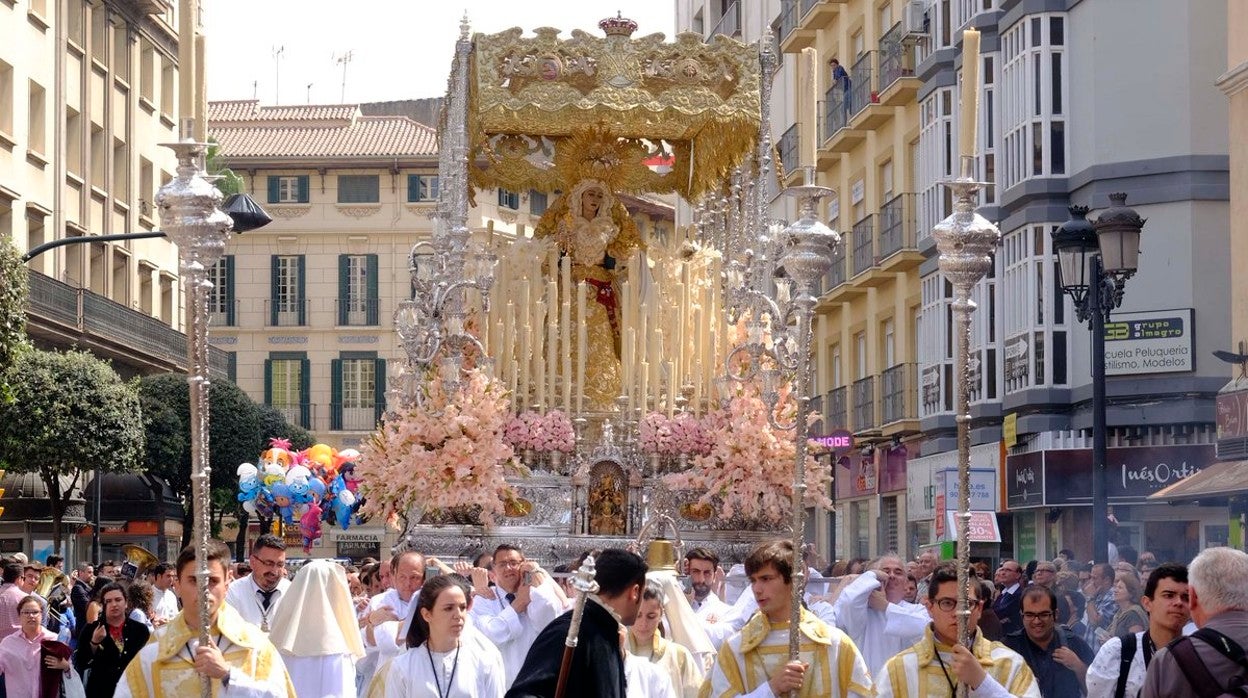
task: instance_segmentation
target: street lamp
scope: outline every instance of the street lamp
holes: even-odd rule
[[[1073,300],[1079,322],[1087,321],[1092,335],[1091,356],[1093,391],[1093,470],[1092,475],[1093,561],[1108,562],[1108,518],[1105,474],[1107,457],[1104,328],[1113,309],[1121,305],[1125,282],[1138,268],[1139,242],[1142,229],[1146,221],[1126,205],[1126,193],[1109,194],[1112,205],[1093,223],[1087,220],[1088,206],[1069,206],[1071,218],[1052,234],[1052,245],[1058,257],[1058,284]]]

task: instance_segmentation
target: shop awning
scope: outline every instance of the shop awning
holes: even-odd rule
[[[1165,501],[1174,502],[1207,499],[1217,499],[1237,495],[1248,494],[1248,461],[1239,460],[1214,463],[1202,470],[1158,491],[1147,498],[1151,501]]]

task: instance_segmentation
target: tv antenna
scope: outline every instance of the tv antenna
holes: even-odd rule
[[[309,82],[306,86],[307,94],[306,98],[307,104],[311,105],[311,90],[314,83]]]
[[[280,61],[281,57],[284,52],[284,46],[273,47],[272,54],[275,66],[275,99],[274,104],[280,104]]]
[[[349,50],[341,56],[336,57],[335,62],[342,65],[342,70],[343,72],[342,79],[340,103],[346,104],[345,96],[347,69],[348,65],[353,59],[353,50]]]

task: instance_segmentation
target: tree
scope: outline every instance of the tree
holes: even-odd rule
[[[0,461],[12,472],[35,472],[42,478],[51,499],[54,550],[60,554],[65,497],[78,485],[84,471],[129,472],[140,467],[144,443],[140,403],[134,385],[123,381],[107,362],[81,351],[54,352],[30,349],[19,353],[6,372],[6,380],[12,389],[13,401],[0,405]],[[68,487],[63,487],[63,477],[69,477]]]
[[[139,382],[139,393],[146,405],[164,405],[144,418],[144,428],[152,440],[152,446],[146,451],[145,462],[148,471],[165,479],[175,493],[184,503],[188,521],[193,513],[191,490],[191,463],[189,405],[189,387],[185,374],[168,373],[142,377]],[[238,464],[255,460],[261,440],[260,411],[243,390],[229,380],[212,380],[209,390],[209,448],[210,486],[212,490],[236,490],[236,472]],[[189,543],[191,527],[186,525],[182,543]],[[223,506],[219,508],[214,520],[219,527],[220,516],[226,512]],[[214,501],[220,505],[226,500],[217,496]]]
[[[224,196],[243,192],[244,182],[240,176],[222,163],[221,145],[212,136],[208,140],[209,145],[205,157],[205,170],[210,175],[218,177],[213,183]]]
[[[261,419],[261,443],[256,452],[268,449],[272,438],[283,438],[290,441],[292,450],[303,450],[313,445],[315,441],[311,433],[300,426],[291,424],[280,410],[268,405],[258,405]]]
[[[5,234],[0,234],[0,404],[13,400],[12,392],[5,377],[8,369],[21,349],[26,347],[25,316],[28,288],[28,273],[19,253]]]

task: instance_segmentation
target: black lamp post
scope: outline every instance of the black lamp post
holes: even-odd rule
[[[1093,393],[1093,471],[1092,475],[1093,561],[1108,562],[1108,516],[1105,478],[1107,454],[1106,435],[1106,391],[1104,329],[1113,309],[1121,305],[1125,282],[1138,268],[1139,240],[1145,221],[1134,210],[1126,207],[1126,193],[1109,194],[1112,204],[1094,223],[1087,220],[1088,206],[1069,206],[1071,218],[1052,234],[1053,247],[1058,256],[1059,285],[1073,299],[1078,320],[1088,322],[1092,337],[1091,354]]]

